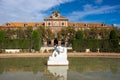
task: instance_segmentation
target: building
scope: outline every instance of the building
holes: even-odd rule
[[[62,28],[67,27],[74,27],[76,31],[77,30],[81,29],[79,30],[83,29],[82,30],[86,29],[95,28],[101,28],[99,29],[103,28],[107,28],[107,29],[111,28],[111,26],[106,24],[100,23],[87,23],[73,22],[69,22],[69,20],[63,16],[62,17],[59,11],[53,11],[51,16],[45,18],[44,21],[45,22],[25,22],[27,23],[23,22],[14,22],[6,23],[1,25],[0,28],[5,29],[9,29],[7,28],[14,29],[20,28],[33,27],[31,28],[35,29],[40,26],[42,26],[46,28],[50,28],[53,33],[55,34],[55,39],[56,37],[57,32],[59,32]],[[53,45],[55,41],[56,40],[51,40],[50,44],[51,43]],[[47,44],[46,42],[45,44]]]
[[[50,27],[53,32],[60,31],[62,27],[67,27],[68,25],[68,19],[60,15],[60,12],[56,11],[54,11],[53,13],[52,11],[52,16],[50,16],[44,19],[44,23],[45,25],[43,26],[48,27]]]
[[[107,28],[111,28],[111,26],[106,24],[100,23],[87,23],[73,22],[69,22],[68,19],[63,16],[62,17],[59,11],[53,11],[51,16],[48,17],[44,19],[44,22],[13,22],[7,23],[0,25],[0,28],[9,28],[7,27],[12,28],[19,28],[23,27],[21,28],[26,27],[35,27],[42,26],[51,28],[51,29],[53,32],[57,30],[58,32],[61,28],[66,27],[75,27],[81,29],[92,28],[96,27],[97,28],[103,28],[103,27]]]

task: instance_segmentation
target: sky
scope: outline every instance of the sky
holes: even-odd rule
[[[77,22],[94,23],[103,23],[111,25],[112,24],[116,24],[120,29],[120,0],[0,0],[0,24],[2,24],[12,22],[44,22],[44,18],[45,18],[52,15],[51,14],[54,10],[58,10],[61,14],[63,16],[69,19],[69,22]]]

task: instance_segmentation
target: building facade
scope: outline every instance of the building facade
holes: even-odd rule
[[[87,23],[73,22],[69,22],[68,19],[63,16],[62,17],[59,11],[53,11],[51,15],[51,16],[45,18],[44,21],[45,22],[25,22],[27,23],[23,22],[14,22],[6,23],[1,25],[0,28],[5,29],[9,28],[14,29],[20,28],[33,27],[31,28],[35,29],[40,26],[42,26],[46,28],[50,28],[53,33],[55,34],[55,38],[56,38],[57,32],[59,32],[62,28],[67,27],[74,27],[76,31],[77,30],[81,30],[93,28],[107,28],[108,29],[113,27],[111,26],[106,24],[100,23]],[[54,39],[50,42],[53,46],[56,39]],[[47,43],[44,44],[47,45]]]
[[[96,28],[94,27],[99,28],[104,28],[102,27],[106,28],[110,28],[112,26],[102,23],[88,23],[74,22],[69,22],[68,19],[63,16],[62,17],[59,11],[53,11],[51,16],[45,18],[44,21],[45,22],[11,22],[0,25],[0,28],[8,28],[6,27],[12,28],[27,27],[36,27],[40,26],[49,27],[54,33],[57,29],[59,31],[61,28],[66,27],[73,27],[81,29],[92,28]]]

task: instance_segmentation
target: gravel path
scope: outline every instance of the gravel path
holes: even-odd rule
[[[120,58],[120,53],[78,53],[74,52],[72,53],[68,53],[68,57],[102,57],[115,58]],[[53,53],[2,53],[4,54],[0,54],[0,58],[5,58],[18,57],[48,57]]]

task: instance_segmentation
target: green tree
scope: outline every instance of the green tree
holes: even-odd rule
[[[111,29],[107,29],[104,28],[100,29],[100,34],[102,39],[109,39],[109,36]]]
[[[68,35],[67,33],[68,36],[68,40],[69,44],[73,42],[71,41],[75,39],[75,36],[76,32],[74,28],[75,27],[68,27],[67,30]]]
[[[39,51],[41,46],[41,41],[39,32],[36,30],[34,30],[32,34],[32,46],[35,51]]]
[[[47,28],[46,31],[46,39],[48,42],[53,39],[54,39],[54,35],[55,37],[54,33],[49,29],[51,28]]]
[[[72,42],[72,40],[74,40],[76,32],[74,28],[75,27],[64,27],[66,28],[62,28],[61,31],[58,32],[57,35],[58,40],[61,40],[63,42],[68,42],[68,44],[71,44]]]
[[[26,34],[24,29],[20,28],[16,30],[17,36],[18,39],[22,39],[26,38]]]
[[[32,34],[33,30],[32,27],[27,27],[27,29],[25,29],[26,38],[29,40],[30,43],[29,46],[30,44],[29,48],[29,52],[31,52],[32,45],[32,41],[31,37],[32,39]]]
[[[113,51],[113,49],[117,49],[119,46],[119,42],[116,31],[114,30],[113,29],[110,33],[109,39],[110,41],[110,47]]]
[[[39,31],[41,39],[42,39],[42,42],[47,41],[46,36],[46,31],[44,26],[41,26],[36,29]]]
[[[5,39],[5,32],[2,30],[0,30],[0,51],[1,53],[1,49],[4,47],[2,47]]]
[[[110,33],[109,39],[116,39],[117,37],[116,31],[114,30],[113,29]]]
[[[31,39],[32,34],[33,30],[32,27],[26,27],[28,28],[24,31],[27,33],[25,33],[27,38],[30,39]]]
[[[76,39],[83,39],[83,32],[80,30],[79,29],[76,33]]]

